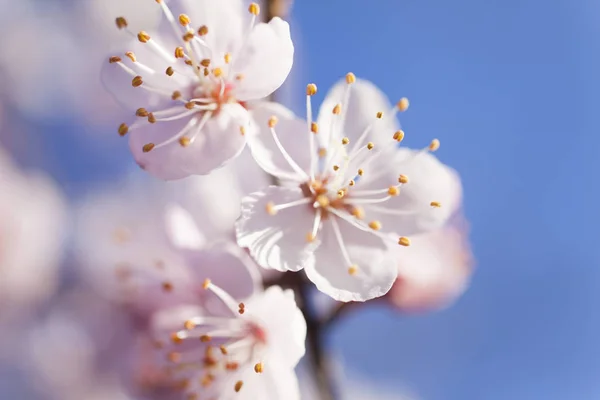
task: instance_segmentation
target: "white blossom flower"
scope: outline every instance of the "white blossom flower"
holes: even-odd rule
[[[353,74],[347,74],[346,81],[335,86],[325,99],[316,122],[312,121],[311,98],[317,90],[313,84],[307,86],[307,121],[299,120],[289,111],[278,105],[266,105],[255,111],[259,128],[255,134],[248,136],[250,148],[258,164],[266,171],[285,182],[284,186],[271,186],[247,196],[242,203],[242,214],[236,225],[238,244],[248,248],[259,265],[271,269],[297,271],[303,269],[319,290],[340,301],[362,301],[381,296],[389,290],[397,276],[397,264],[390,245],[393,241],[403,246],[411,245],[407,236],[428,231],[444,224],[452,211],[442,207],[448,194],[457,181],[455,172],[445,166],[429,153],[439,148],[439,141],[434,139],[426,149],[415,151],[397,147],[404,136],[394,115],[408,107],[408,99],[401,99],[393,108],[382,93],[371,83],[357,80]]]
[[[259,6],[253,2],[249,7],[250,14],[247,21],[243,17],[241,0],[172,0],[159,0],[157,6],[163,9],[169,32],[134,32],[129,29],[127,20],[122,17],[117,18],[117,26],[131,34],[135,38],[121,54],[115,52],[103,69],[103,82],[118,100],[135,112],[138,119],[131,125],[123,124],[118,128],[121,135],[129,134],[131,150],[138,164],[152,175],[165,180],[179,179],[191,175],[204,175],[221,166],[241,152],[252,127],[251,102],[265,98],[283,84],[291,69],[294,51],[288,24],[279,18],[274,18],[268,23],[258,23]]]
[[[215,400],[238,399],[293,400],[301,398],[294,369],[305,352],[304,342],[307,328],[303,317],[295,302],[293,292],[274,286],[263,292],[258,292],[248,299],[240,301],[207,279],[203,286],[218,297],[230,309],[228,314],[215,314],[199,308],[190,307],[164,311],[156,316],[154,326],[158,332],[162,332],[162,357],[165,371],[179,382],[186,392],[189,399],[210,399]]]

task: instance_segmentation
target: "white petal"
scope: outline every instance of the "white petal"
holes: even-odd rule
[[[351,226],[347,222],[337,219],[341,232],[342,237],[352,263],[358,267],[357,274],[351,275],[349,269],[335,235],[331,221],[325,221],[319,236],[321,244],[315,252],[315,265],[307,266],[305,270],[309,279],[316,284],[317,288],[324,293],[339,301],[364,301],[379,297],[387,293],[397,277],[397,264],[392,252],[383,240],[371,233],[363,231]]]
[[[278,122],[275,128],[279,140],[282,146],[295,163],[304,171],[309,171],[310,159],[309,134],[306,122],[298,118],[289,110],[280,104],[271,102],[259,102],[252,109],[253,122],[256,126],[253,134],[247,135],[248,145],[256,162],[268,173],[277,177],[285,179],[298,179],[299,175],[290,165],[276,144],[268,124],[269,119],[273,116],[278,117]]]
[[[277,356],[263,363],[263,373],[259,374],[255,373],[253,368],[248,368],[235,378],[244,381],[243,386],[239,393],[235,393],[235,399],[244,400],[254,400],[258,399],[263,400],[300,400],[300,391],[297,377],[293,368],[288,368]],[[224,390],[232,390],[228,385]],[[231,386],[236,382],[232,379]]]
[[[429,153],[403,149],[399,149],[383,158],[376,169],[371,169],[377,175],[377,179],[369,179],[367,170],[364,182],[358,182],[356,189],[383,189],[397,184],[399,173],[408,176],[409,182],[400,188],[400,194],[383,203],[372,206],[364,205],[365,215],[368,220],[378,220],[382,222],[384,232],[393,232],[399,235],[412,235],[432,230],[444,225],[456,211],[460,204],[462,196],[462,189],[459,176],[454,170],[440,162],[436,157]],[[430,205],[433,201],[442,203],[440,208],[435,208]]]
[[[205,243],[205,238],[199,230],[193,218],[189,212],[176,204],[167,205],[165,220],[166,224],[166,232],[172,243],[176,248],[187,249],[201,249]]]
[[[241,74],[245,77],[239,84],[236,91],[236,97],[243,101],[261,99],[271,94],[283,84],[290,72],[293,62],[294,49],[290,34],[290,29],[288,23],[275,16],[268,24],[262,23],[256,25],[249,36],[237,59],[233,61],[232,70],[237,74]]]
[[[343,137],[348,137],[351,145],[356,142],[366,128],[373,124],[373,128],[364,143],[371,141],[376,144],[391,144],[394,132],[400,127],[396,117],[388,115],[392,107],[386,96],[373,83],[358,78],[350,88],[350,95],[348,104],[342,104],[342,115],[345,115],[345,121],[335,121],[337,129],[332,133],[330,129],[333,120],[341,118],[331,113],[335,106],[342,103],[348,85],[344,80],[337,83],[328,93],[319,111],[318,124],[325,144],[329,140],[339,141]],[[379,120],[376,116],[378,112],[383,112],[383,118]]]
[[[314,213],[307,205],[303,205],[281,210],[275,215],[269,215],[266,211],[267,203],[282,204],[298,200],[303,198],[303,192],[298,188],[289,188],[270,186],[263,191],[254,193],[242,199],[242,210],[240,219],[236,222],[236,232],[238,245],[249,249],[251,255],[259,265],[265,268],[281,271],[297,271],[314,262],[312,252],[317,243],[307,243],[306,236],[312,229]]]

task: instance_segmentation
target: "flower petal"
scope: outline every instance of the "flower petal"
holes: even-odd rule
[[[275,16],[268,24],[264,23],[257,24],[253,29],[237,57],[233,62],[232,69],[236,75],[242,74],[243,78],[238,85],[236,92],[237,98],[243,101],[261,99],[271,94],[283,84],[290,72],[293,63],[294,47],[290,35],[290,29],[288,23]]]
[[[268,121],[273,116],[277,117],[278,121],[275,127],[278,139],[284,149],[297,165],[304,171],[309,171],[310,159],[309,134],[308,129],[305,121],[296,117],[293,112],[278,103],[268,102],[259,102],[252,109],[251,113],[256,126],[251,135],[247,135],[248,144],[253,156],[256,161],[267,173],[283,179],[298,179],[299,175],[290,165],[279,149],[268,125]]]
[[[336,105],[342,103],[348,86],[345,80],[338,82],[328,93],[320,108],[318,119],[318,123],[322,133],[323,144],[330,140],[337,141],[345,137],[350,138],[350,146],[357,141],[367,127],[374,125],[366,141],[373,141],[376,145],[381,142],[390,144],[394,133],[400,128],[397,118],[387,114],[392,107],[387,97],[373,83],[358,78],[355,83],[351,85],[348,104],[342,104],[342,115],[346,119],[341,123],[336,120],[336,129],[332,133],[330,127],[334,120],[341,117],[334,115],[332,111]],[[383,118],[377,119],[377,112],[383,112]]]
[[[323,225],[319,237],[322,243],[315,251],[315,260],[314,264],[307,266],[305,270],[308,277],[315,284],[319,290],[337,300],[345,302],[352,301],[366,301],[383,295],[389,291],[397,276],[397,265],[392,251],[382,239],[369,232],[366,232],[351,226],[346,222],[336,218],[346,248],[351,262],[357,266],[356,274],[350,274],[349,270],[333,228],[332,221],[326,220]]]
[[[198,133],[198,121],[186,136],[196,135],[195,140],[186,147],[182,147],[177,140],[169,144],[146,153],[142,148],[149,143],[153,143],[157,146],[180,132],[192,118],[201,119],[196,116],[168,122],[159,122],[152,124],[144,122],[143,126],[130,132],[130,148],[138,164],[145,170],[159,179],[168,180],[180,179],[192,175],[205,175],[225,164],[229,160],[235,157],[244,149],[245,139],[240,133],[240,119],[231,117],[231,111],[238,113],[247,113],[239,104],[229,104],[216,116],[211,117],[204,127]]]
[[[236,232],[238,245],[249,249],[251,255],[259,265],[265,268],[281,271],[297,271],[313,262],[313,250],[318,243],[308,243],[305,236],[311,231],[314,217],[314,212],[306,205],[297,206],[282,210],[275,215],[269,215],[266,210],[267,204],[271,202],[277,205],[299,200],[304,197],[302,191],[298,188],[292,188],[269,186],[263,191],[253,193],[243,199],[241,216],[236,225]]]
[[[205,238],[196,225],[193,218],[189,212],[176,204],[170,204],[166,210],[166,232],[173,245],[177,248],[182,249],[201,249],[205,243]]]
[[[300,400],[300,390],[298,380],[295,372],[293,368],[286,367],[279,357],[274,357],[264,362],[264,372],[260,374],[255,373],[252,368],[247,368],[234,378],[243,381],[243,386],[239,393],[236,393],[236,399],[243,400],[254,400],[258,399],[265,400]],[[224,390],[231,390],[227,386]],[[232,380],[233,385],[236,380]]]
[[[397,185],[399,174],[407,175],[409,182],[400,188],[400,194],[385,202],[374,205],[364,205],[366,218],[370,220],[378,220],[382,222],[382,230],[400,235],[412,235],[432,230],[444,225],[456,211],[460,204],[462,196],[462,189],[460,179],[456,171],[440,162],[436,157],[429,153],[411,150],[402,148],[381,158],[379,165],[370,168],[375,174],[375,179],[370,179],[368,171],[365,172],[364,181],[360,181],[356,187],[362,189],[384,189],[392,185]],[[435,208],[430,205],[433,201],[441,203],[441,208]]]

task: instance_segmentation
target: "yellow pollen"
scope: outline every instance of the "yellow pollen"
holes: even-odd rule
[[[329,198],[327,196],[323,195],[319,195],[318,197],[317,195],[316,201],[319,205],[320,207],[324,208],[329,206],[330,202]]]
[[[222,69],[220,68],[215,68],[214,70],[213,68],[213,73],[215,77],[221,77],[223,73]]]
[[[122,61],[123,60],[119,57],[117,56],[113,56],[109,58],[109,63],[117,63]]]
[[[191,142],[190,138],[184,136],[179,139],[179,144],[183,147],[188,147],[191,143]]]
[[[248,10],[251,14],[256,15],[258,15],[260,12],[260,7],[256,2],[255,4],[254,2],[250,4]]]
[[[190,19],[188,15],[184,14],[180,14],[179,17],[179,23],[183,26],[185,27],[186,26],[189,24],[190,24]]]
[[[200,341],[204,343],[211,341],[213,339],[208,335],[205,334],[200,336]]]
[[[243,80],[244,79],[244,75],[242,74],[237,74],[235,77],[236,80],[239,81]]]
[[[132,62],[136,62],[137,60],[137,59],[134,53],[130,51],[126,52],[125,54]]]
[[[262,373],[263,371],[263,363],[260,362],[256,364],[255,363],[254,370],[257,373]]]
[[[211,60],[209,59],[205,59],[201,60],[200,64],[204,67],[209,67],[211,62]]]
[[[148,152],[152,151],[152,150],[155,146],[155,144],[153,143],[148,143],[144,145],[143,148],[142,147],[144,153],[148,153]]]
[[[174,69],[170,66],[166,69],[165,73],[169,76],[172,76],[174,73]]]
[[[224,56],[224,60],[226,64],[229,64],[231,61],[232,57],[230,53],[226,53]]]
[[[374,144],[371,142],[370,141],[367,145],[367,149],[370,150],[372,150],[374,148]]]
[[[156,118],[153,113],[149,113],[148,116],[148,122],[151,123],[156,123]]]
[[[116,24],[118,28],[118,29],[122,29],[128,26],[128,24],[127,20],[123,17],[117,17],[116,20]]]
[[[196,104],[194,102],[190,101],[185,104],[185,108],[189,110],[193,109],[194,108]]]
[[[143,43],[147,43],[151,38],[149,34],[148,33],[144,31],[140,31],[137,36],[139,41]]]
[[[354,180],[350,180],[349,182],[349,186],[354,186],[355,185],[355,181]]]
[[[398,244],[406,247],[410,246],[411,243],[409,238],[405,237],[400,237],[398,241]]]
[[[192,60],[186,60],[184,61],[186,65],[191,66],[193,66],[193,64]]]
[[[220,347],[219,347],[221,352],[223,355],[227,355],[228,353],[228,352],[225,346],[224,345],[220,345]]]
[[[171,340],[174,344],[178,344],[182,343],[183,339],[180,335],[179,333],[172,333],[171,336]]]
[[[393,139],[397,141],[397,142],[401,142],[404,138],[405,134],[403,130],[399,130],[395,132],[393,136]]]
[[[203,72],[204,76],[208,76],[209,75],[209,71],[208,68],[204,68],[204,71]]]
[[[245,312],[245,305],[242,301],[242,303],[239,303],[238,308],[239,315],[240,314],[244,314]]]
[[[234,388],[235,392],[239,392],[241,389],[243,385],[243,380],[242,382],[241,380],[236,382]]]
[[[346,192],[346,190],[345,189],[341,189],[337,191],[337,194],[338,198],[343,198],[345,196]]]
[[[333,109],[333,111],[332,111],[334,115],[339,115],[341,112],[341,104],[336,104],[336,105]]]
[[[359,176],[363,176],[364,174],[364,170],[362,169],[358,169],[358,170],[357,172]]]
[[[210,278],[209,280],[208,278],[204,280],[202,285],[203,289],[208,289],[208,287],[209,287],[211,283]]]
[[[340,167],[337,165],[333,165],[333,169],[334,171],[338,171]]]
[[[273,216],[277,214],[277,211],[273,202],[268,202],[265,207],[267,214]]]
[[[140,108],[136,110],[136,116],[141,117],[146,117],[150,114],[149,113],[145,108]]]
[[[173,101],[174,100],[177,100],[181,98],[182,96],[181,92],[179,91],[174,91],[171,97]]]
[[[277,125],[278,121],[278,118],[275,116],[273,116],[269,118],[268,123],[269,128],[273,128]]]
[[[315,134],[317,134],[319,130],[318,128],[318,124],[316,122],[312,122],[311,125],[311,132]]]
[[[405,97],[404,97],[400,99],[401,100],[397,103],[397,107],[400,112],[402,112],[406,111],[409,107],[409,100]]]
[[[398,182],[403,184],[407,184],[409,181],[408,177],[405,175],[403,175],[401,174],[398,179]]]
[[[118,132],[120,136],[124,136],[128,133],[129,129],[128,125],[124,123],[123,123],[119,126],[118,131]]]
[[[376,116],[379,120],[380,119],[383,117],[383,112],[377,112]]]
[[[353,265],[348,268],[348,274],[351,275],[356,275],[356,274],[358,271],[358,267],[357,265]]]
[[[369,227],[374,230],[380,230],[382,225],[380,221],[375,220],[370,222],[369,223]]]
[[[440,141],[437,139],[433,139],[428,147],[431,152],[433,152],[439,149],[440,145]]]
[[[356,79],[356,76],[352,73],[351,72],[346,75],[346,82],[347,84],[351,84],[355,83]]]
[[[246,133],[246,130],[244,126],[240,126],[240,133],[243,137]]]
[[[345,137],[342,140],[342,144],[345,145],[349,144],[350,142],[349,138]]]
[[[194,322],[190,320],[186,320],[184,324],[184,328],[187,330],[191,330],[195,328],[195,326],[196,326]]]
[[[388,189],[388,195],[393,196],[398,196],[399,194],[399,189],[395,186],[390,186]]]
[[[181,47],[177,47],[174,52],[175,57],[178,58],[184,58],[184,49]]]
[[[351,213],[354,217],[358,219],[362,219],[364,216],[364,209],[360,207],[354,207],[351,211]]]
[[[316,238],[312,233],[313,232],[310,232],[306,234],[306,240],[308,243],[312,243]]]
[[[132,86],[134,87],[138,87],[142,85],[143,84],[143,80],[141,76],[137,76],[132,79]]]
[[[307,85],[306,93],[308,96],[312,96],[316,94],[317,92],[317,87],[316,85],[311,83]]]
[[[205,24],[198,29],[198,35],[200,36],[204,36],[208,34],[208,28]]]
[[[189,29],[182,37],[182,38],[185,42],[189,42],[193,39],[194,35],[194,32],[190,30]]]
[[[163,290],[166,292],[171,292],[173,290],[173,286],[172,283],[168,282],[163,282],[162,285]]]
[[[327,153],[327,149],[322,147],[321,148],[320,147],[318,151],[318,155],[321,159],[322,158],[326,157]]]
[[[430,204],[430,206],[435,208],[439,208],[441,207],[441,203],[436,201],[432,201]]]

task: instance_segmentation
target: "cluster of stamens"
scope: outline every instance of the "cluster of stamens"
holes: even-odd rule
[[[269,215],[274,215],[280,211],[297,206],[306,206],[313,210],[315,215],[312,230],[305,235],[308,242],[316,240],[323,221],[329,220],[345,261],[348,266],[348,273],[352,275],[359,273],[359,267],[351,261],[342,236],[337,219],[341,219],[361,230],[370,232],[386,240],[390,240],[389,236],[380,232],[383,222],[376,220],[365,222],[365,207],[375,211],[382,211],[378,205],[400,195],[401,187],[410,181],[405,174],[399,174],[396,182],[385,188],[370,190],[360,190],[360,182],[365,173],[378,174],[377,169],[369,170],[369,166],[374,160],[385,156],[386,149],[376,149],[373,142],[365,142],[374,127],[374,123],[370,124],[353,145],[348,137],[343,137],[340,142],[320,143],[318,147],[315,139],[319,137],[320,127],[312,119],[311,97],[317,93],[316,84],[308,84],[306,92],[307,106],[307,119],[311,159],[309,171],[303,170],[292,158],[281,144],[276,133],[277,118],[273,117],[268,122],[275,143],[290,166],[298,176],[298,183],[304,195],[302,199],[283,204],[267,203],[266,210]],[[328,127],[332,137],[346,117],[344,104],[348,104],[351,86],[356,80],[354,74],[350,73],[346,76],[347,87],[342,102],[335,105],[331,112],[338,118],[332,119],[332,125]],[[409,100],[403,97],[389,113],[389,117],[394,118],[397,112],[405,112],[409,106]],[[391,143],[396,147],[404,138],[405,134],[403,130],[398,130],[391,135]],[[440,145],[440,141],[435,138],[423,152],[436,151]],[[406,237],[399,237],[396,242],[402,246],[410,246],[410,239]],[[376,112],[374,121],[384,118],[384,111]],[[431,201],[430,206],[434,208],[442,207],[438,201]]]
[[[121,56],[113,56],[109,58],[109,63],[117,65],[132,77],[131,84],[134,88],[138,88],[171,100],[176,104],[171,107],[160,110],[137,109],[136,116],[141,119],[130,126],[123,122],[118,129],[119,135],[124,136],[133,130],[140,128],[145,121],[151,124],[189,118],[189,122],[178,132],[162,143],[146,143],[142,150],[146,153],[167,145],[178,142],[184,148],[193,143],[210,118],[223,111],[223,105],[236,102],[244,106],[243,102],[236,101],[235,90],[236,83],[244,79],[243,75],[230,76],[232,57],[231,53],[226,53],[221,61],[202,57],[201,54],[214,54],[204,37],[209,34],[209,27],[203,25],[196,29],[192,28],[192,22],[186,14],[181,14],[176,19],[164,0],[156,0],[170,24],[181,45],[170,50],[145,31],[135,33],[129,29],[127,20],[123,17],[118,17],[115,22],[118,28],[127,32],[169,65],[165,71],[157,71],[146,65],[133,52],[128,51],[123,55],[132,62],[126,64]],[[144,81],[144,77],[163,73],[173,78],[173,91],[153,86]],[[248,9],[251,16],[250,30],[254,25],[261,8],[253,2]],[[244,134],[248,121],[240,121],[240,133]]]

